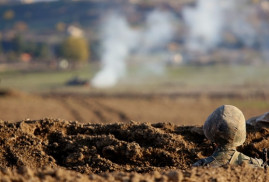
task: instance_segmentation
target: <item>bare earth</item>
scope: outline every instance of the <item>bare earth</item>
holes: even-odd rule
[[[247,166],[227,166],[220,168],[192,168],[191,166],[196,160],[209,156],[214,151],[214,147],[204,136],[201,125],[212,110],[222,104],[240,104],[244,102],[242,109],[247,118],[264,113],[269,110],[267,105],[251,107],[260,102],[252,102],[251,98],[237,98],[232,100],[228,97],[217,99],[202,96],[156,95],[83,95],[30,95],[17,92],[5,92],[0,95],[0,133],[0,181],[105,181],[144,181],[169,181],[173,182],[184,181],[267,181],[269,177],[267,172],[263,169],[254,169]],[[248,133],[246,143],[237,149],[249,156],[261,158],[263,148],[269,148],[269,126],[261,126],[257,127],[247,126]],[[50,118],[66,118],[66,120],[60,119],[47,119]],[[19,120],[30,117],[34,119]],[[265,98],[254,98],[258,101]],[[190,126],[181,126],[185,124]]]
[[[154,123],[161,122],[169,122],[180,125],[202,125],[208,116],[213,110],[221,105],[226,104],[234,105],[241,109],[245,115],[246,119],[269,111],[269,102],[265,102],[269,97],[265,95],[251,96],[252,95],[242,96],[240,95],[211,93],[206,95],[194,93],[188,94],[139,94],[98,95],[60,94],[38,95],[34,95],[22,93],[15,91],[7,91],[0,94],[0,120],[13,121],[19,121],[23,119],[60,118],[67,120],[75,120],[80,122],[103,123],[124,122],[133,121]]]
[[[20,181],[38,180],[43,181],[70,181],[74,180],[79,181],[117,181],[180,181],[185,180],[189,181],[204,180],[213,181],[217,179],[225,181],[248,181],[252,180],[257,181],[266,181],[267,177],[267,173],[262,169],[250,169],[244,166],[238,167],[210,168],[191,168],[191,164],[200,158],[210,155],[215,148],[205,139],[201,127],[189,126],[179,126],[168,123],[155,123],[155,124],[131,122],[124,124],[120,123],[108,124],[95,124],[71,122],[60,120],[44,119],[42,120],[31,120],[12,123],[2,121],[0,124],[0,169],[1,178],[12,181],[20,179]],[[262,148],[269,147],[268,137],[269,133],[269,129],[265,128],[255,128],[248,126],[248,133],[247,140],[243,146],[239,148],[240,151],[253,157],[261,157]]]

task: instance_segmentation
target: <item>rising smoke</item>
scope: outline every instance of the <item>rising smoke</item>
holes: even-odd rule
[[[197,56],[203,55],[207,55],[221,46],[240,46],[244,48],[249,47],[261,52],[265,59],[269,60],[269,29],[268,16],[262,17],[261,8],[269,14],[269,5],[268,1],[263,0],[262,6],[254,4],[248,0],[197,0],[196,6],[185,6],[182,13],[185,24],[181,24],[185,29],[187,33],[181,32],[185,39],[185,43],[182,47],[186,48],[186,55],[196,60]],[[102,67],[92,81],[93,87],[107,87],[115,85],[126,73],[128,56],[135,50],[136,54],[145,55],[155,52],[160,52],[174,36],[174,27],[176,18],[168,12],[156,10],[148,14],[145,23],[139,30],[132,28],[124,16],[120,15],[109,15],[107,19],[103,22],[101,34],[102,34],[102,55],[101,57]],[[145,61],[142,66],[149,70],[156,70],[161,73],[164,66],[164,62],[155,62]],[[189,61],[186,58],[185,62]]]
[[[146,25],[143,31],[142,36],[142,47],[140,47],[142,54],[143,52],[148,53],[154,50],[155,49],[161,48],[161,49],[173,38],[174,34],[174,29],[173,22],[175,19],[173,15],[172,14],[165,11],[157,10],[155,10],[148,15],[146,19]]]
[[[235,4],[233,0],[227,0],[223,1],[215,0],[198,0],[196,7],[192,8],[187,7],[183,11],[183,15],[189,30],[188,36],[186,44],[188,50],[195,51],[206,52],[212,49],[218,45],[222,40],[221,36],[223,29],[225,25],[225,18],[227,10],[233,8]]]
[[[103,23],[101,28],[102,46],[102,52],[101,56],[102,68],[96,75],[92,80],[91,84],[95,87],[101,87],[99,88],[108,87],[115,85],[120,78],[125,75],[126,68],[126,64],[125,62],[132,49],[137,46],[138,35],[129,25],[127,21],[124,17],[119,14],[109,14],[106,19]]]
[[[158,10],[153,10],[146,18],[145,25],[141,32],[141,38],[140,45],[138,54],[143,55],[150,55],[158,53],[159,56],[154,56],[156,57],[150,60],[148,59],[140,64],[139,74],[143,76],[151,74],[160,75],[164,73],[165,69],[165,64],[167,48],[166,47],[169,42],[174,38],[175,34],[175,20],[176,20],[174,15],[166,11]]]
[[[120,78],[122,78],[126,73],[128,56],[129,56],[132,50],[137,49],[136,54],[148,54],[156,49],[163,49],[168,42],[172,39],[174,33],[172,24],[174,19],[171,13],[159,10],[155,10],[146,17],[146,21],[144,26],[140,29],[135,29],[131,27],[124,16],[119,14],[110,14],[102,24],[102,50],[101,59],[102,67],[101,69],[92,80],[91,84],[95,87],[101,88],[110,87],[116,84]],[[149,64],[145,63],[149,69],[157,68],[159,66],[155,64]]]
[[[218,47],[218,45],[223,43],[226,41],[224,35],[228,33],[234,36],[243,46],[250,47],[254,47],[257,43],[262,45],[263,38],[259,40],[259,37],[262,37],[267,34],[268,30],[265,30],[259,25],[266,24],[261,16],[259,17],[261,13],[261,9],[256,5],[247,0],[236,0],[238,1],[230,0],[198,0],[196,7],[188,7],[184,8],[183,12],[183,16],[187,26],[188,26],[188,33],[186,41],[186,46],[189,51],[197,51],[203,53],[207,53],[212,50]]]

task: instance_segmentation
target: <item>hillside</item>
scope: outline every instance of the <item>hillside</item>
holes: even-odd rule
[[[109,3],[102,4],[104,3],[90,2],[70,2],[58,1],[56,2],[47,2],[31,4],[14,4],[4,5],[0,7],[0,14],[2,15],[0,21],[2,22],[0,25],[0,30],[5,30],[13,28],[15,22],[22,22],[26,23],[29,29],[41,29],[45,30],[54,29],[57,23],[62,22],[67,24],[75,22],[81,24],[84,26],[88,26],[94,23],[100,14],[103,8],[108,8],[105,6],[114,6]],[[7,18],[3,15],[8,11],[13,11],[14,13],[13,17]]]
[[[83,26],[90,26],[95,24],[98,19],[102,14],[111,10],[119,10],[124,13],[128,13],[129,17],[133,15],[133,13],[138,13],[142,15],[154,7],[159,6],[167,8],[173,11],[181,7],[181,5],[186,3],[186,1],[176,2],[177,6],[171,3],[151,2],[134,4],[127,1],[122,0],[118,1],[108,1],[62,1],[44,2],[28,4],[20,4],[16,3],[6,4],[0,6],[0,21],[2,22],[0,25],[0,30],[9,29],[13,27],[15,22],[25,22],[29,28],[34,29],[55,29],[55,25],[60,22],[68,24],[73,23],[77,23]],[[5,14],[7,11],[11,11],[15,14],[11,17],[5,18]]]

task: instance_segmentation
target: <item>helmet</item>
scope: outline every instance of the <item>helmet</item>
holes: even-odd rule
[[[231,147],[235,147],[239,146],[243,144],[246,138],[246,126],[245,119],[243,114],[237,107],[230,105],[223,105],[216,109],[207,119],[204,124],[203,129],[205,136],[210,140],[218,145],[228,146]]]

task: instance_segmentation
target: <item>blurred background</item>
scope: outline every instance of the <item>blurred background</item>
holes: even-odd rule
[[[218,106],[224,104],[233,104],[242,109],[247,118],[261,114],[269,110],[268,92],[269,84],[269,1],[263,0],[106,0],[0,0],[0,119],[15,121],[27,118],[38,119],[45,117],[61,118],[83,122],[125,122],[131,120],[145,122],[170,122],[178,124],[202,124],[208,115]]]

